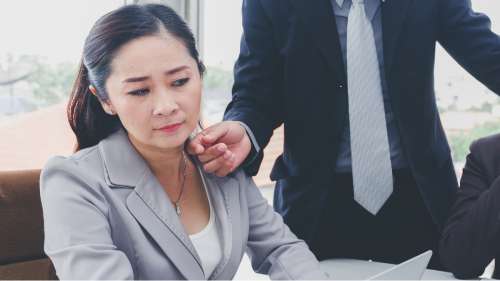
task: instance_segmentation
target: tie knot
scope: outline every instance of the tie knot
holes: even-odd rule
[[[365,1],[363,0],[352,0],[353,4],[360,4],[360,5],[364,4]]]

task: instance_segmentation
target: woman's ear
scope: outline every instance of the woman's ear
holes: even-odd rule
[[[101,101],[101,104],[105,112],[110,115],[116,115],[116,111],[115,111],[113,106],[109,100],[105,101]]]
[[[105,101],[102,101],[97,95],[97,91],[95,87],[91,85],[89,87],[90,92],[95,96],[96,96],[101,104],[102,107],[105,112],[110,115],[116,115],[116,110],[115,112],[114,108],[109,99]]]

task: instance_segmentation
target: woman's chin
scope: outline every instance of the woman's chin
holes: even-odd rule
[[[179,147],[184,145],[186,141],[187,139],[188,141],[188,135],[184,134],[180,134],[178,135],[158,138],[158,139],[154,141],[154,145],[160,149],[170,149]]]

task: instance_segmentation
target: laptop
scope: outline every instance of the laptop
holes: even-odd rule
[[[367,279],[369,280],[418,280],[422,279],[424,273],[430,260],[433,252],[429,250],[423,253],[404,262],[394,266],[386,270],[372,276]]]

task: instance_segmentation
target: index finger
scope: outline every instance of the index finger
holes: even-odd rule
[[[192,155],[197,155],[203,153],[205,150],[205,148],[202,143],[202,139],[204,135],[205,134],[199,133],[191,139],[189,141],[187,145],[187,152]]]

